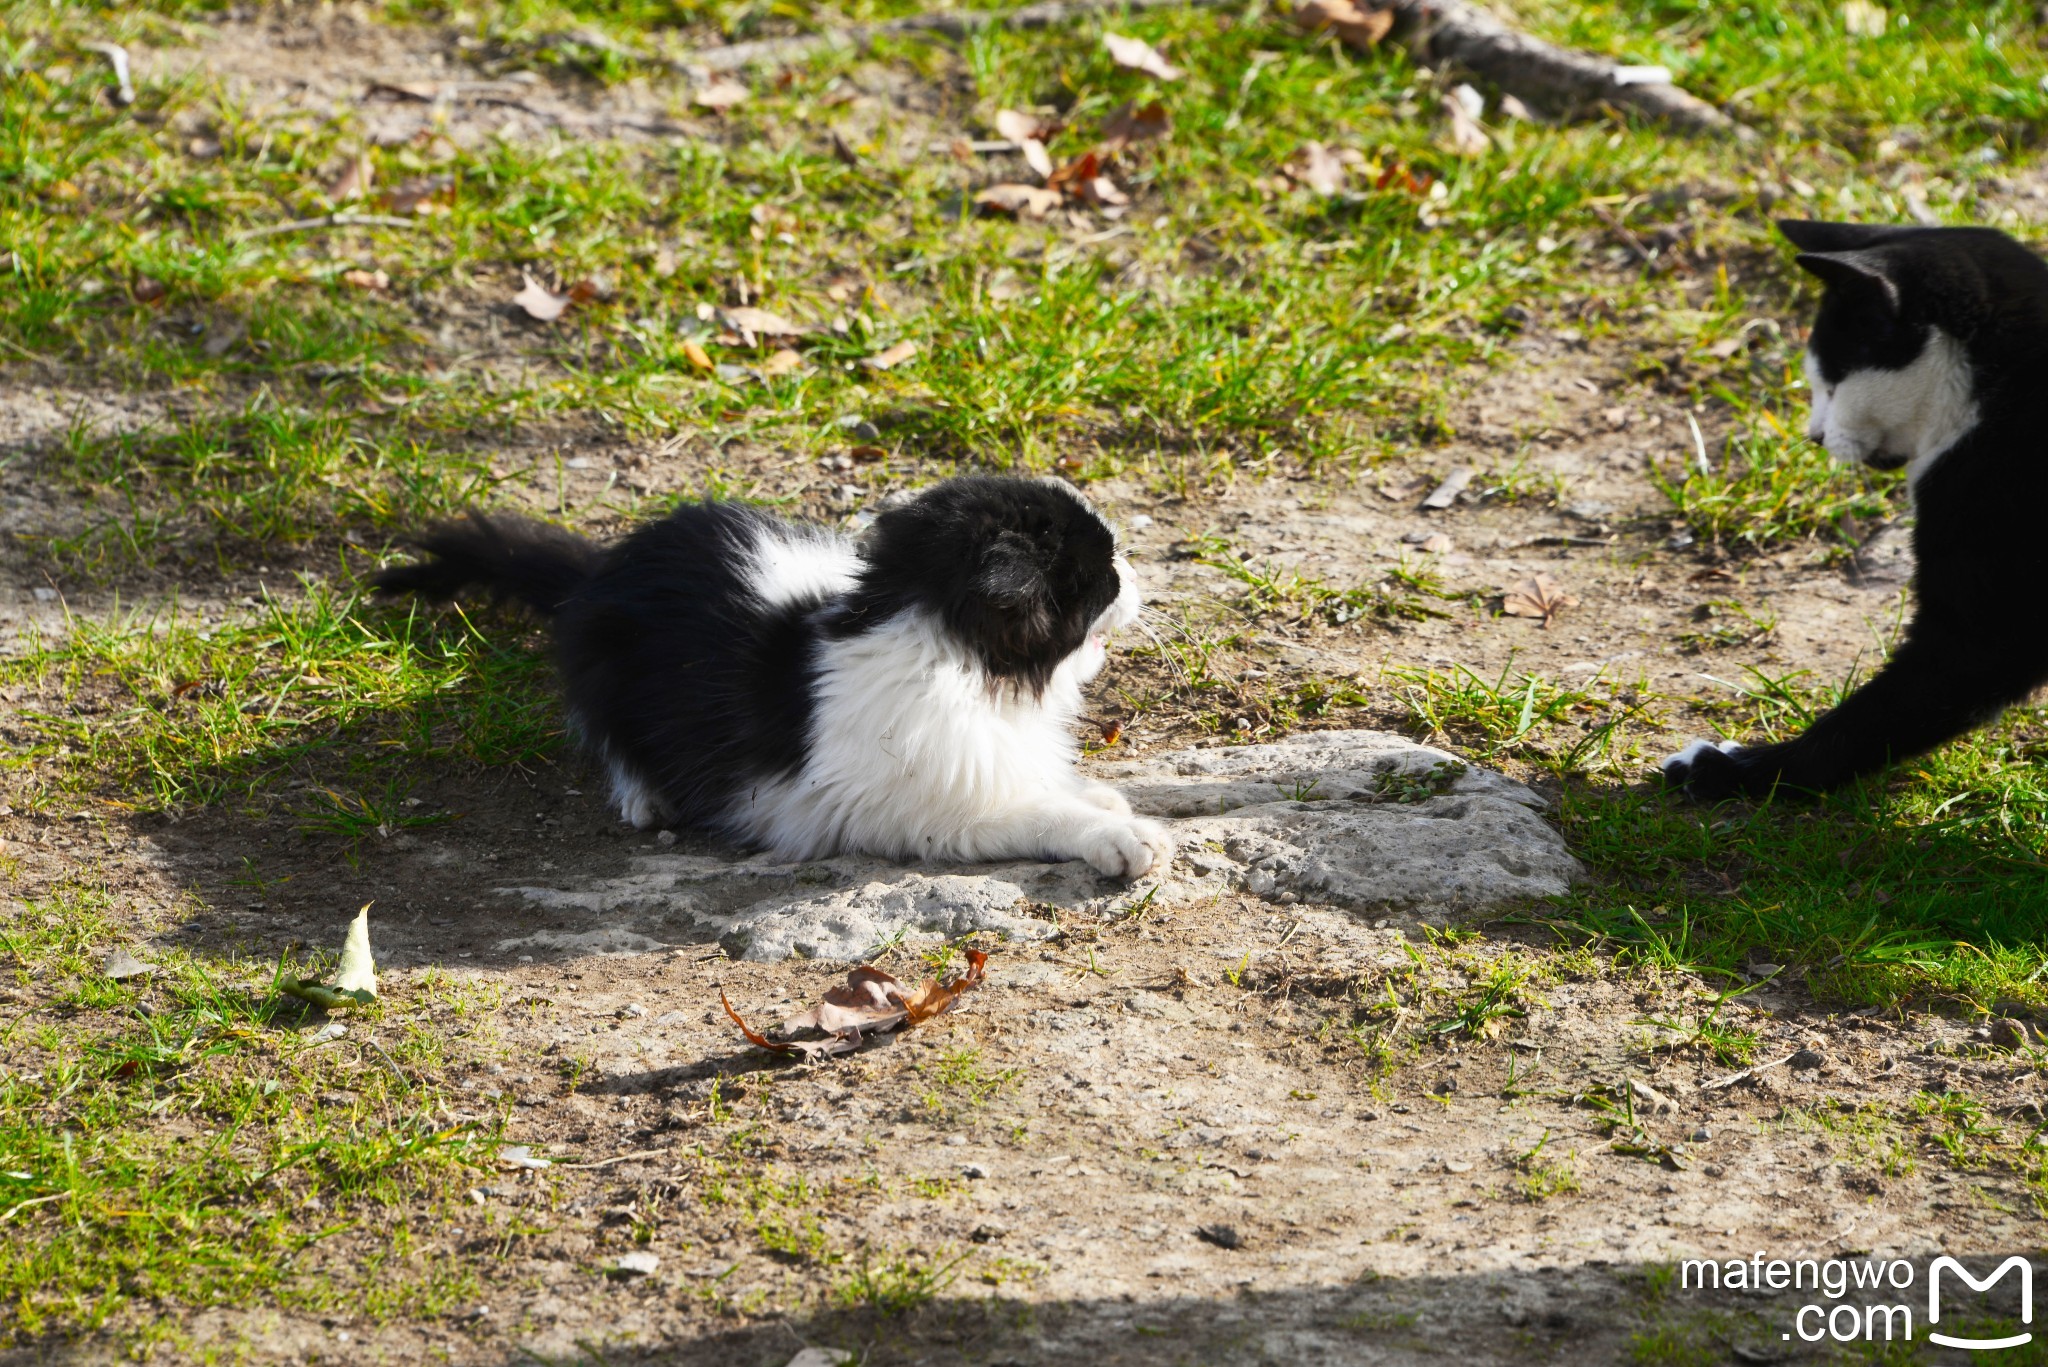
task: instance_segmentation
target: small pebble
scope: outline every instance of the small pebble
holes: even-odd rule
[[[967,1137],[963,1134],[953,1134],[946,1138],[945,1143],[950,1146],[965,1146],[968,1141]]]
[[[983,1165],[976,1163],[970,1163],[962,1166],[961,1171],[963,1177],[972,1180],[986,1179],[989,1175],[989,1170]]]
[[[1691,1135],[1691,1142],[1698,1143],[1708,1143],[1712,1137],[1711,1129],[1704,1125],[1695,1129]]]
[[[1826,1059],[1822,1053],[1811,1048],[1803,1048],[1791,1056],[1788,1062],[1790,1067],[1795,1070],[1808,1070],[1819,1069],[1825,1065]]]
[[[1198,1238],[1222,1249],[1232,1250],[1242,1247],[1244,1240],[1241,1234],[1232,1226],[1224,1224],[1216,1224],[1199,1227],[1195,1231]]]
[[[625,1277],[649,1276],[659,1269],[660,1258],[651,1252],[638,1251],[620,1255],[612,1264],[611,1275]]]
[[[674,830],[662,830],[655,835],[656,844],[663,846],[672,846],[676,844],[678,838]]]
[[[618,1014],[621,1018],[634,1019],[645,1017],[648,1013],[644,1007],[636,1003],[630,1003],[619,1010]]]
[[[1988,1040],[1995,1047],[2007,1050],[2016,1050],[2027,1046],[2030,1042],[2027,1028],[2021,1021],[2011,1018],[1999,1018],[1991,1022],[1988,1028]]]

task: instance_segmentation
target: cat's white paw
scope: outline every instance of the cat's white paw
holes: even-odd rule
[[[1084,833],[1080,842],[1079,856],[1099,872],[1112,877],[1134,879],[1156,868],[1162,871],[1171,860],[1175,846],[1172,837],[1157,823],[1142,818],[1121,822],[1106,822]]]
[[[1084,784],[1081,793],[1082,799],[1092,805],[1122,816],[1130,816],[1132,810],[1128,802],[1120,792],[1106,784],[1092,782]]]
[[[1680,780],[1693,769],[1704,752],[1714,751],[1731,756],[1740,753],[1743,747],[1734,741],[1719,741],[1697,740],[1688,744],[1685,748],[1662,761],[1660,767],[1665,777]]]
[[[612,772],[613,793],[623,819],[638,830],[648,830],[666,826],[673,820],[673,812],[655,789],[616,765]]]

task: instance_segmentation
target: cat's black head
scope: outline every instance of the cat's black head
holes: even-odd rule
[[[1787,220],[1776,226],[1800,252],[1796,262],[1826,286],[1806,350],[1813,404],[1808,433],[1841,459],[1889,469],[1917,461],[1916,473],[1976,424],[1984,378],[1975,352],[1998,349],[1998,338],[2013,327],[2048,322],[2048,268],[2016,241],[1992,229],[1909,227]]]
[[[978,476],[949,480],[878,516],[862,543],[866,569],[849,606],[854,629],[908,609],[923,609],[977,657],[993,681],[1040,693],[1066,658],[1088,648],[1087,673],[1099,668],[1102,643],[1090,635],[1127,623],[1136,612],[1135,588],[1109,526],[1070,488],[1047,480]]]

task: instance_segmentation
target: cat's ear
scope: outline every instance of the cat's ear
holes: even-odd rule
[[[1888,225],[1877,225],[1788,219],[1776,221],[1775,226],[1783,237],[1802,252],[1823,253],[1847,251],[1870,247],[1882,241],[1895,230]]]
[[[1865,297],[1887,315],[1896,317],[1900,311],[1901,299],[1898,285],[1891,273],[1891,264],[1879,252],[1853,251],[1806,252],[1795,258],[1796,264],[1821,280],[1832,289],[1846,291]]]
[[[981,597],[1028,631],[1037,622],[1050,620],[1053,596],[1042,551],[1029,538],[1014,532],[1004,532],[993,540],[984,551],[975,586]]]

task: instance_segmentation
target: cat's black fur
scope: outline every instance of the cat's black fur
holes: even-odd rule
[[[377,592],[447,599],[472,586],[518,601],[551,620],[568,707],[583,740],[658,796],[662,819],[717,827],[745,792],[801,771],[811,751],[818,675],[833,666],[832,642],[847,642],[910,613],[922,613],[978,657],[991,684],[1037,696],[1119,594],[1114,533],[1073,493],[1042,480],[969,476],[948,481],[878,515],[856,552],[831,533],[791,524],[747,504],[686,503],[606,549],[564,530],[523,517],[475,514],[436,526],[415,540],[426,560],[383,570],[371,580]],[[852,582],[834,592],[763,570],[760,547],[782,544],[815,561],[840,546]]]
[[[1912,473],[1915,611],[1896,652],[1874,676],[1790,742],[1727,750],[1697,745],[1665,762],[1666,778],[1699,799],[1765,794],[1777,789],[1823,791],[1926,751],[1992,719],[2048,679],[2048,629],[2039,600],[2048,576],[2048,265],[2015,240],[1995,230],[1782,222],[1779,230],[1803,252],[1798,262],[1827,286],[1811,336],[1809,366],[1834,393],[1860,372],[1865,395],[1907,373],[1939,332],[1962,347],[1976,419],[1953,443],[1931,452],[1874,449],[1856,454],[1885,469],[1917,456]]]

